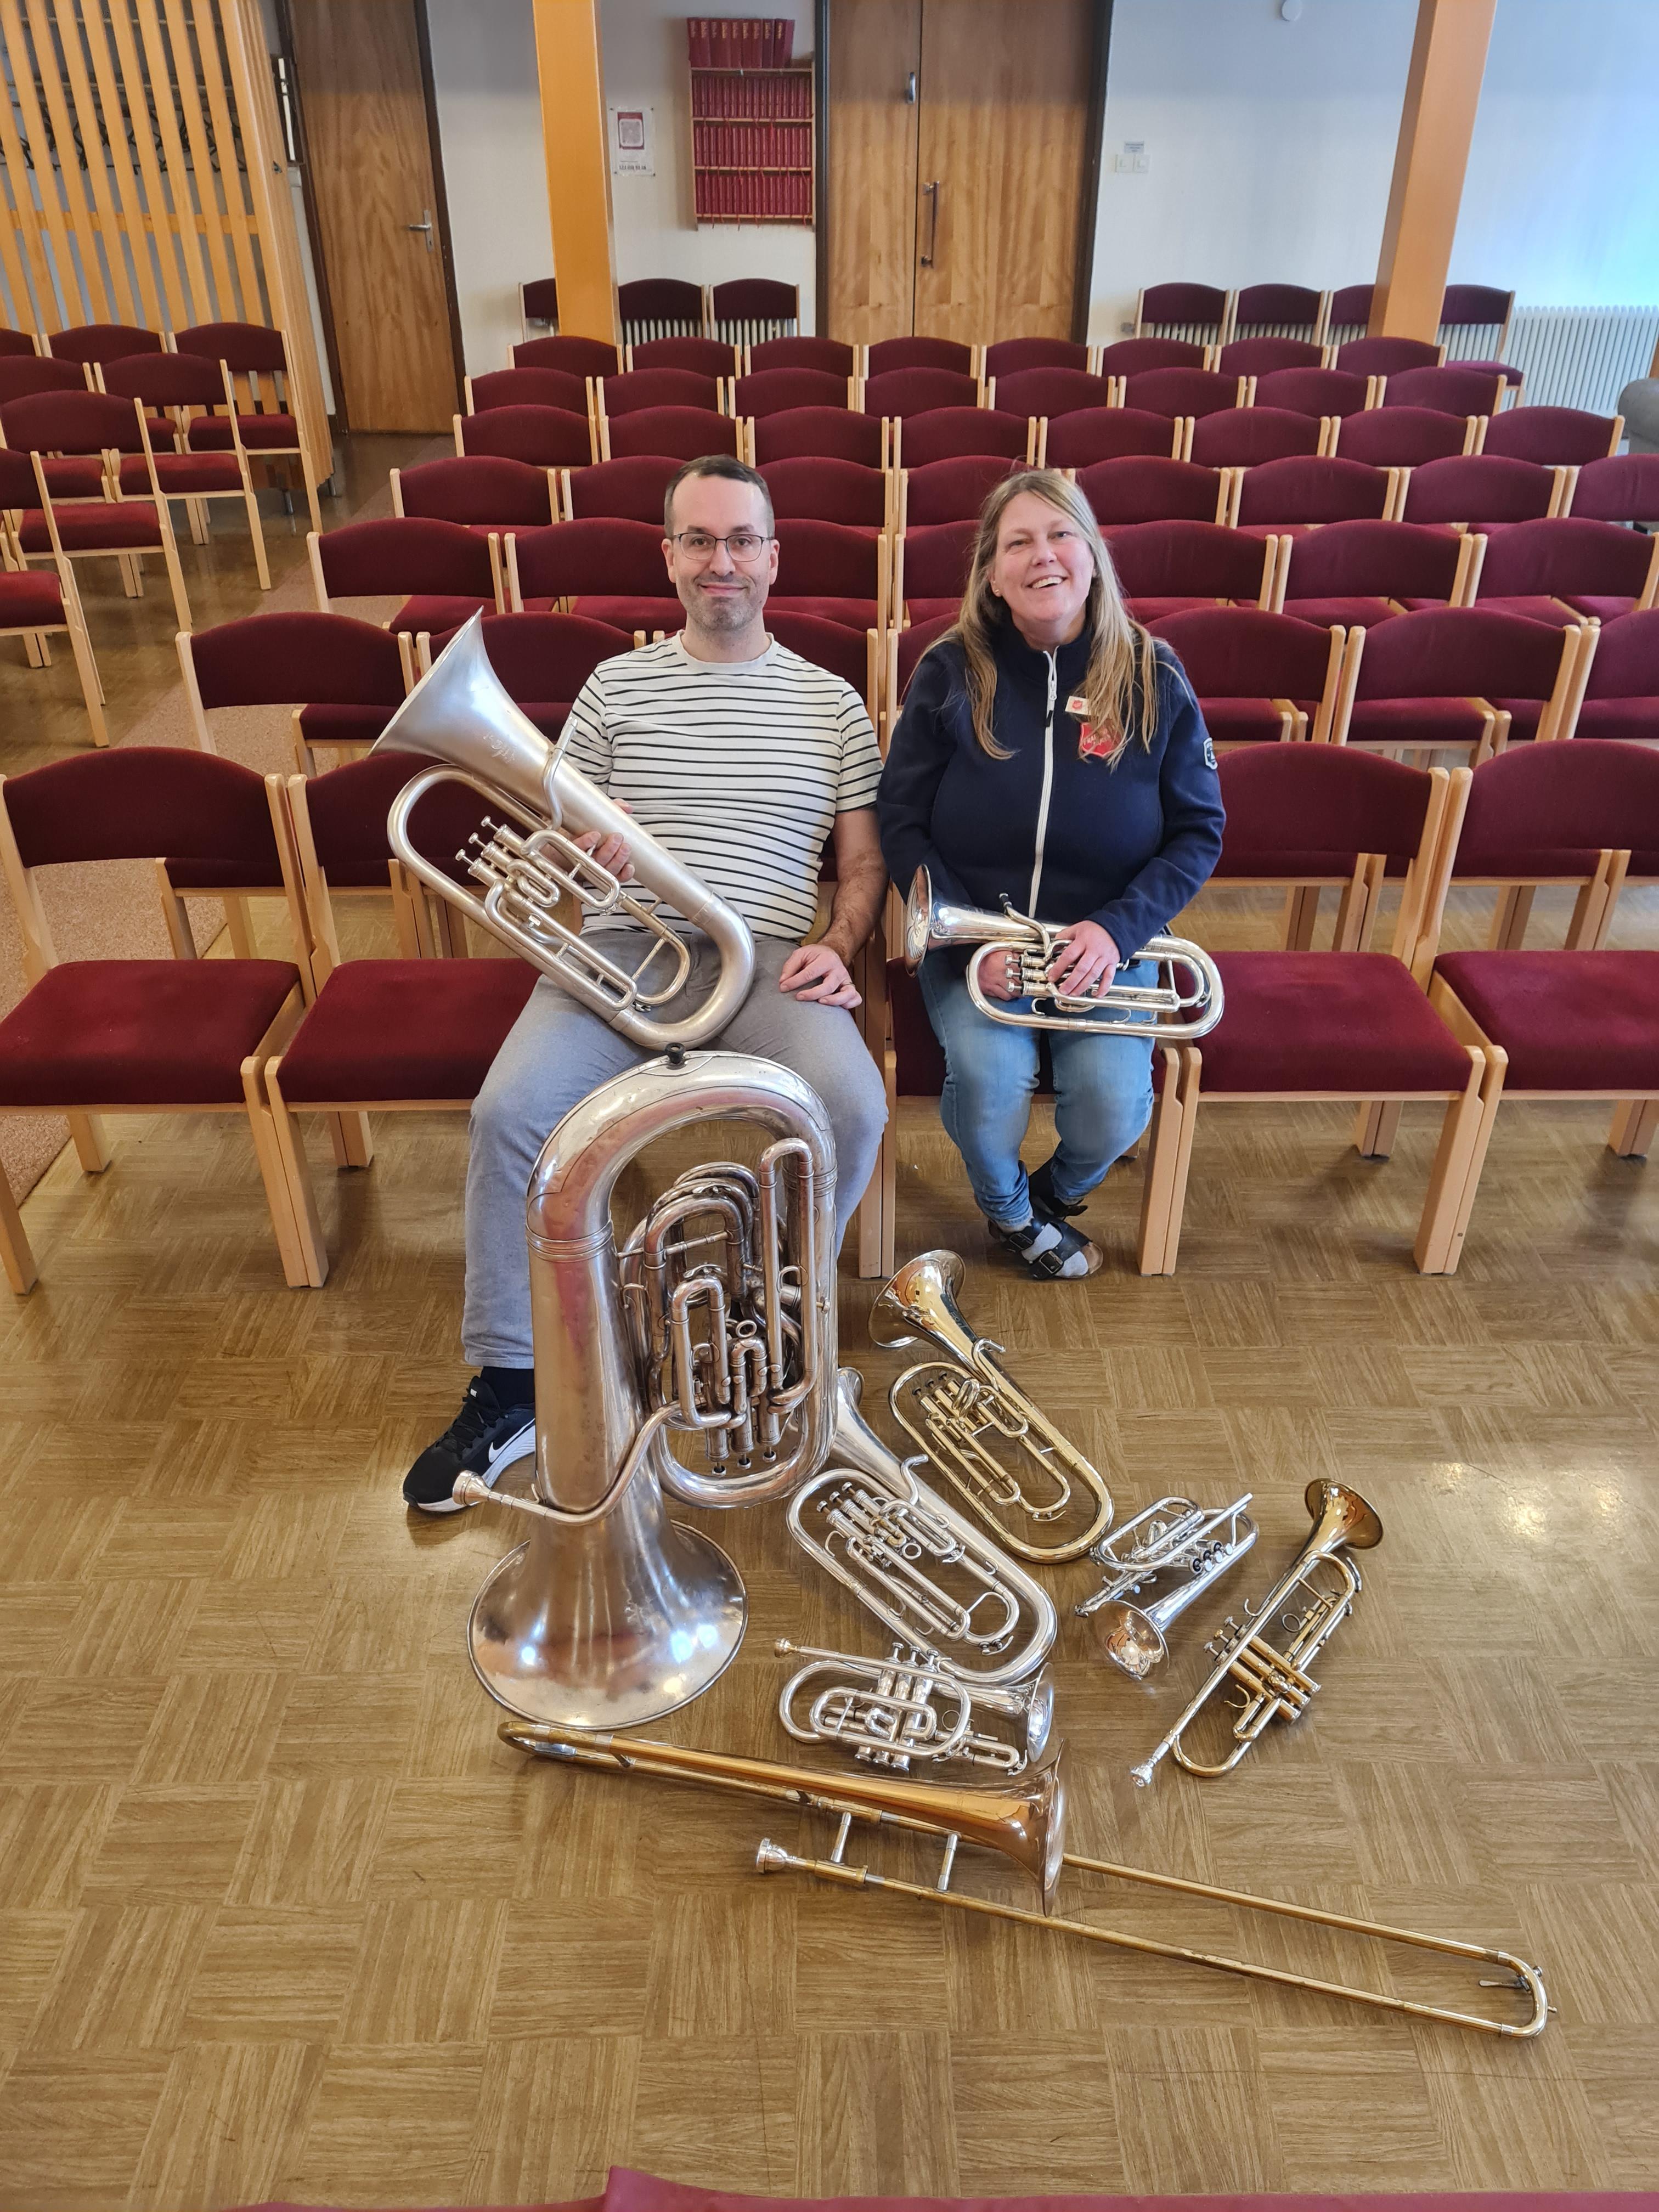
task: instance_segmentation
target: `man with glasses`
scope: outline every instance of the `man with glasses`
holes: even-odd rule
[[[848,1011],[860,1004],[848,965],[875,926],[886,886],[873,810],[881,764],[867,711],[851,687],[769,638],[763,613],[780,556],[765,481],[734,459],[715,455],[688,463],[666,493],[664,556],[687,619],[678,636],[599,665],[575,699],[562,738],[569,761],[747,921],[756,945],[751,991],[716,1041],[721,1048],[779,1061],[798,1072],[823,1098],[835,1133],[838,1240],[866,1188],[886,1119],[883,1080]],[[462,1344],[476,1372],[454,1422],[416,1459],[403,1486],[406,1503],[430,1513],[453,1511],[453,1484],[465,1471],[488,1483],[534,1446],[534,1389],[524,1203],[531,1171],[545,1137],[568,1109],[598,1086],[648,1056],[549,980],[540,980],[472,1107],[466,1221],[467,1266]],[[708,939],[687,932],[694,968],[676,1014],[708,999],[719,963]],[[821,857],[832,840],[836,878],[831,920],[817,942],[803,943],[816,918]],[[629,866],[625,843],[591,836],[581,841],[619,875]],[[633,966],[625,939],[615,957]]]

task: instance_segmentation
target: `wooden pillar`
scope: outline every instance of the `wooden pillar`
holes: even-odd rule
[[[534,0],[534,25],[560,331],[619,343],[608,145],[597,0]]]
[[[1374,298],[1370,334],[1409,337],[1432,342],[1437,334],[1496,0],[1420,0]]]

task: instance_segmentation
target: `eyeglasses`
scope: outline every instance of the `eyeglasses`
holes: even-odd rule
[[[712,559],[717,547],[725,545],[733,562],[746,566],[758,559],[772,539],[750,529],[742,529],[720,537],[696,529],[677,533],[672,540],[685,557],[700,563]]]

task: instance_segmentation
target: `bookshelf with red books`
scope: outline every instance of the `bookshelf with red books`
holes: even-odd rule
[[[696,17],[688,19],[696,221],[699,223],[787,224],[811,228],[814,220],[814,87],[811,64],[793,64],[793,19]]]

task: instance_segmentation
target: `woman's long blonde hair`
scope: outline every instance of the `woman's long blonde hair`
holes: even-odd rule
[[[1091,508],[1076,484],[1057,470],[1031,469],[1011,475],[996,484],[984,504],[959,617],[949,635],[960,641],[965,658],[968,696],[975,738],[985,752],[996,759],[1012,757],[994,736],[993,712],[997,676],[992,629],[1008,616],[990,586],[1001,520],[1012,500],[1030,493],[1069,518],[1089,549],[1095,571],[1084,615],[1091,652],[1082,688],[1088,704],[1087,720],[1095,732],[1114,733],[1110,762],[1114,765],[1133,733],[1150,749],[1157,711],[1157,678],[1153,641],[1146,629],[1130,617]]]

